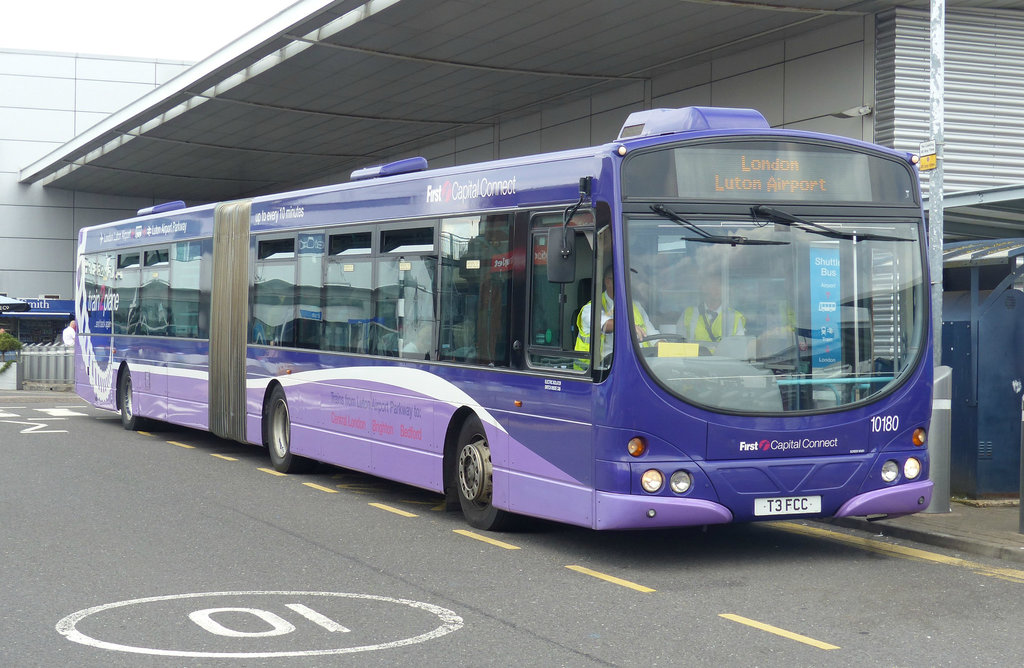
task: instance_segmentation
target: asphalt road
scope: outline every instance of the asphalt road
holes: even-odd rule
[[[0,398],[0,521],[2,526],[0,664],[7,666],[513,666],[866,666],[1018,665],[1024,653],[1024,573],[996,562],[962,562],[949,553],[815,523],[787,522],[672,531],[603,533],[539,522],[513,533],[489,534],[470,530],[457,513],[443,511],[438,495],[326,466],[308,475],[273,475],[264,451],[180,428],[141,433],[124,432],[115,415],[87,407],[71,394],[37,398],[10,395]]]

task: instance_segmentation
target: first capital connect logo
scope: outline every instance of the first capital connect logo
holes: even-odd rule
[[[739,451],[744,452],[800,450],[809,450],[838,448],[838,438],[814,439],[804,438],[802,439],[774,440],[764,439],[752,441],[739,441]]]
[[[477,198],[516,194],[516,176],[506,179],[491,180],[486,177],[466,181],[452,180],[446,181],[438,186],[427,185],[426,198],[427,203],[441,203],[455,201],[464,201]]]

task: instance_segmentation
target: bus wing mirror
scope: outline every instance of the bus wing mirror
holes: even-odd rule
[[[563,284],[575,282],[576,259],[575,254],[575,230],[567,227],[557,227],[549,230],[547,246],[548,251],[547,262],[547,274],[549,282]]]

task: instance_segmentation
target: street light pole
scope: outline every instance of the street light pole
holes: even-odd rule
[[[929,195],[929,263],[931,270],[932,319],[934,341],[933,345],[934,365],[941,366],[942,352],[941,344],[942,324],[943,215],[944,147],[944,74],[945,0],[931,0],[930,43],[931,47],[930,70],[930,121],[931,139],[934,143],[936,163],[935,168],[930,172]]]

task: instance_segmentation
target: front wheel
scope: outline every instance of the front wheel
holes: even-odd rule
[[[272,392],[267,404],[264,416],[265,426],[264,425],[265,439],[273,469],[283,473],[298,473],[311,469],[312,461],[292,454],[290,447],[290,414],[286,398],[283,389],[277,385]]]
[[[464,516],[470,525],[479,529],[496,531],[509,528],[513,521],[513,516],[507,512],[496,508],[492,505],[493,481],[491,456],[485,433],[478,419],[470,418],[463,426],[460,432],[456,454],[456,485],[460,504]]]

